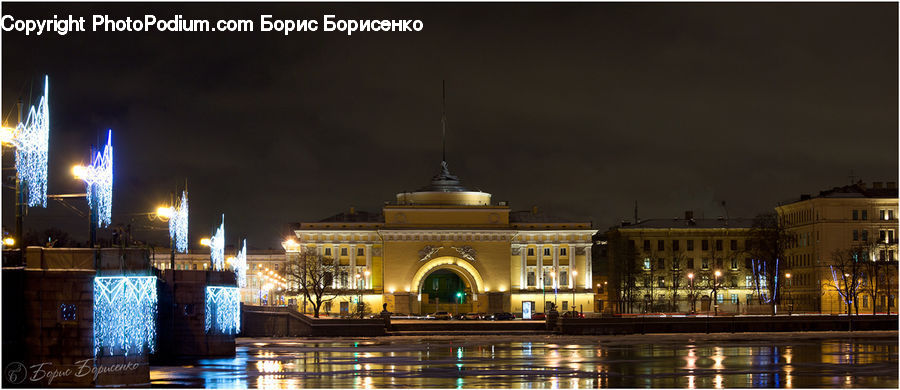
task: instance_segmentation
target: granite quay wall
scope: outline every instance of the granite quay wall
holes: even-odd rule
[[[715,333],[831,331],[898,330],[898,315],[860,316],[815,315],[798,316],[684,317],[668,317],[664,318],[642,317],[615,318],[560,319],[555,324],[554,331],[561,334],[578,335],[642,334],[647,333]]]
[[[242,321],[243,327],[241,336],[250,337],[372,337],[385,335],[385,324],[383,320],[377,319],[320,319],[312,318],[298,312],[293,307],[275,307],[242,305]]]

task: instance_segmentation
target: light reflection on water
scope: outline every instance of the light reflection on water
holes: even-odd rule
[[[227,359],[205,359],[175,367],[152,367],[151,380],[153,386],[225,388],[386,388],[390,387],[439,388],[519,388],[532,389],[634,387],[694,388],[779,387],[865,387],[896,388],[898,384],[898,344],[896,336],[844,339],[806,339],[790,341],[740,340],[677,341],[670,337],[649,343],[604,341],[583,337],[565,342],[493,340],[486,338],[422,340],[382,338],[363,340],[332,339],[328,340],[274,339],[269,342],[239,342],[236,357]]]

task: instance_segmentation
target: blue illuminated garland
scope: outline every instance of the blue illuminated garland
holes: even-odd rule
[[[113,148],[111,144],[111,129],[108,132],[108,140],[102,151],[98,151],[92,158],[90,166],[86,167],[82,175],[82,180],[86,183],[88,203],[92,205],[92,199],[97,198],[98,206],[97,215],[99,227],[108,226],[111,222],[111,211],[113,180]]]
[[[109,355],[120,355],[139,354],[146,350],[151,353],[155,352],[157,300],[156,278],[151,276],[135,277],[98,277],[94,277],[93,310],[93,332],[94,356],[102,355],[104,350]]]
[[[225,230],[224,225],[224,213],[222,216],[222,221],[215,233],[210,239],[210,252],[212,264],[212,269],[216,271],[220,271],[225,269],[224,246],[225,246],[224,241]]]
[[[237,284],[240,288],[246,287],[246,276],[248,268],[247,261],[247,252],[246,239],[244,239],[242,249],[238,252],[233,264],[233,267],[236,274]]]
[[[25,193],[29,207],[41,206],[46,208],[47,192],[49,126],[48,92],[49,83],[46,75],[44,93],[36,107],[31,105],[25,122],[17,125],[13,142],[16,147],[16,169],[20,178],[25,184]]]
[[[207,286],[206,291],[205,314],[205,331],[222,334],[236,334],[240,332],[240,290],[236,287]]]
[[[187,195],[186,191],[183,191],[181,199],[172,209],[173,213],[169,221],[169,229],[170,237],[175,244],[176,251],[179,253],[186,253],[188,244],[188,216],[189,212]]]
[[[768,303],[772,303],[776,298],[778,291],[779,259],[776,259],[775,271],[774,276],[774,288],[773,292],[772,297],[764,296],[763,302]],[[753,267],[756,271],[756,275],[763,275],[765,278],[765,266],[766,262],[762,261],[757,262],[756,259],[751,259]],[[757,279],[757,290],[759,290],[759,284]]]

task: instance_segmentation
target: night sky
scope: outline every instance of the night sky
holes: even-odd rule
[[[228,244],[247,236],[250,248],[277,247],[291,222],[315,221],[349,209],[377,211],[398,192],[423,187],[438,170],[441,157],[441,80],[446,80],[449,168],[469,187],[492,193],[494,201],[508,201],[515,211],[538,206],[547,213],[592,222],[600,230],[631,217],[637,200],[641,219],[681,217],[686,209],[706,217],[727,215],[751,217],[793,197],[850,183],[850,172],[863,181],[898,181],[898,4],[393,4],[336,5],[308,4],[249,5],[245,4],[3,4],[2,12],[20,19],[72,14],[89,18],[93,14],[221,19],[244,18],[258,22],[260,13],[283,19],[313,18],[332,13],[339,19],[421,19],[423,32],[385,33],[296,32],[286,37],[277,33],[78,33],[27,37],[17,32],[2,33],[2,115],[13,122],[16,98],[37,100],[44,74],[50,75],[50,194],[84,192],[82,183],[71,178],[70,167],[88,160],[89,148],[111,127],[115,150],[113,224],[132,223],[135,239],[167,245],[166,225],[139,215],[168,200],[170,192],[187,180],[191,204],[191,244],[208,235],[224,211]],[[51,200],[48,209],[30,209],[26,229],[56,226],[86,240],[88,221]],[[3,189],[3,227],[13,229],[12,189]],[[4,149],[4,169],[13,163]],[[71,202],[86,211],[84,199]]]

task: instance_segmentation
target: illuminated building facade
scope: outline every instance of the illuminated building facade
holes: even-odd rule
[[[283,273],[286,258],[284,250],[256,250],[246,252],[246,285],[240,289],[241,302],[253,305],[276,305],[289,303],[289,298],[284,298],[283,289],[279,284],[285,277]],[[175,257],[175,270],[206,270],[210,268],[211,261],[209,251],[203,253],[177,253]],[[166,250],[157,250],[151,254],[151,261],[156,269],[165,270],[170,269],[170,252]],[[226,269],[233,270],[238,252],[233,251],[225,256]]]
[[[427,313],[436,311],[465,312],[495,312],[506,311],[521,314],[523,310],[537,312],[549,310],[548,303],[555,303],[560,310],[576,309],[590,311],[594,308],[591,269],[592,235],[596,232],[588,221],[567,221],[550,217],[536,210],[512,211],[505,202],[492,203],[490,193],[465,189],[444,164],[428,186],[417,191],[397,193],[396,202],[384,206],[380,214],[351,210],[317,222],[301,222],[295,230],[295,245],[286,247],[289,257],[301,250],[311,250],[334,260],[340,271],[333,278],[333,288],[349,291],[347,296],[324,308],[328,313],[345,312],[360,295],[376,313],[385,302],[389,311],[401,313]]]
[[[747,247],[752,220],[744,218],[695,219],[692,212],[686,212],[684,218],[646,220],[613,228],[607,235],[609,242],[608,252],[610,268],[608,281],[611,310],[618,313],[665,312],[687,312],[691,310],[690,292],[693,284],[695,297],[694,310],[698,312],[716,311],[716,303],[720,313],[746,312],[748,307],[756,303],[755,290]]]
[[[847,309],[834,287],[834,279],[831,272],[832,254],[837,251],[864,247],[870,255],[869,261],[883,261],[891,278],[883,296],[880,292],[876,302],[862,287],[857,299],[860,313],[897,311],[897,275],[898,191],[895,182],[874,182],[870,188],[861,182],[855,184],[824,191],[815,196],[803,195],[798,199],[776,207],[777,212],[790,232],[796,237],[796,243],[788,250],[786,272],[792,274],[786,292],[793,301],[795,310],[840,313]]]

